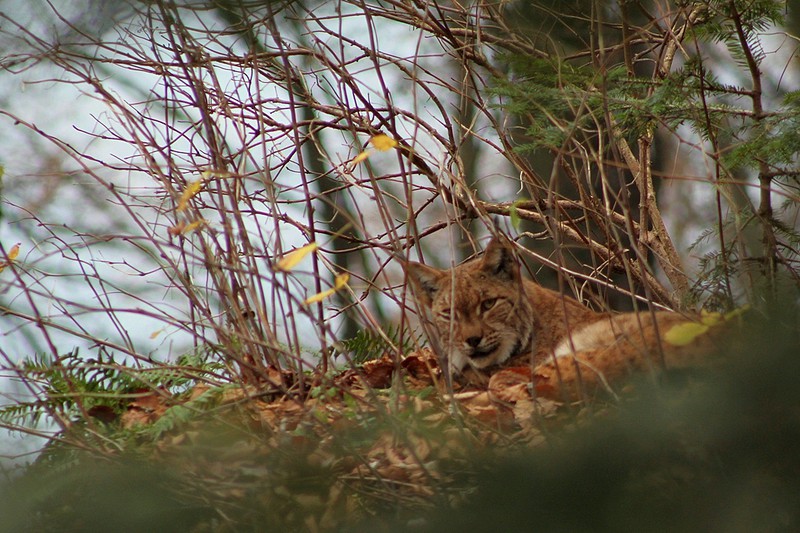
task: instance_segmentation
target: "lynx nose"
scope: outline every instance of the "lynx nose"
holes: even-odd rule
[[[475,348],[480,344],[482,340],[482,336],[472,336],[468,338],[467,337],[466,342],[470,347]]]

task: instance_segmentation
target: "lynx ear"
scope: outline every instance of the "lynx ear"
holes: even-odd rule
[[[511,244],[504,237],[493,237],[487,247],[482,262],[482,270],[490,276],[512,281],[516,281],[520,279],[520,264]]]
[[[442,284],[442,278],[446,276],[446,272],[438,269],[414,262],[409,262],[404,265],[416,297],[422,305],[430,308],[434,299]]]

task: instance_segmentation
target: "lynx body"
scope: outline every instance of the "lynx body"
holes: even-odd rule
[[[467,367],[483,370],[523,356],[535,365],[552,359],[581,354],[592,354],[594,359],[606,360],[613,357],[616,367],[641,367],[663,359],[663,349],[660,339],[666,329],[688,320],[683,315],[671,312],[648,312],[615,314],[596,312],[573,299],[539,285],[522,277],[519,263],[511,245],[503,240],[495,238],[489,244],[483,256],[460,265],[451,270],[441,270],[417,263],[407,263],[408,276],[420,304],[429,311],[452,373],[457,374]]]

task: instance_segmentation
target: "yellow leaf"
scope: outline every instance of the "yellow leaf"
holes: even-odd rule
[[[7,266],[16,259],[19,253],[21,243],[17,243],[11,247],[7,253],[7,261],[0,261],[0,272],[2,272],[5,268]]]
[[[398,142],[394,139],[384,134],[378,134],[370,139],[370,143],[379,151],[387,151],[397,146]]]
[[[208,224],[207,220],[200,218],[188,224],[184,221],[180,221],[175,225],[168,228],[168,233],[172,236],[177,236],[186,234],[190,232],[195,231],[202,227],[206,226]]]
[[[168,228],[168,233],[172,236],[176,236],[181,235],[185,231],[186,225],[185,221],[181,221],[174,225]]]
[[[201,179],[188,183],[184,190],[178,203],[177,210],[179,212],[183,211],[188,207],[188,203],[190,199],[194,197],[203,187],[205,183],[205,179]]]
[[[369,150],[365,150],[357,155],[351,162],[354,166],[355,165],[365,160],[369,157],[371,153]]]
[[[309,254],[316,250],[319,246],[313,242],[296,249],[287,254],[276,263],[275,268],[276,270],[289,271],[293,268],[304,258]]]
[[[345,286],[349,280],[349,274],[345,273],[335,276],[334,287],[337,291],[338,290]]]
[[[664,340],[668,343],[675,346],[684,346],[693,342],[695,338],[707,332],[711,326],[697,322],[685,322],[676,325],[669,329],[664,336]]]
[[[336,276],[334,283],[334,287],[311,296],[305,299],[304,302],[307,305],[319,302],[331,296],[338,290],[345,286],[349,280],[349,274],[344,273]]]
[[[708,312],[704,310],[701,313],[701,320],[702,324],[709,326],[714,326],[719,323],[724,317],[718,312]]]
[[[331,288],[311,296],[305,299],[304,302],[307,305],[319,302],[327,298],[335,293],[337,289]]]
[[[207,225],[207,221],[201,218],[194,221],[189,224],[183,229],[183,233],[188,233],[196,230]]]
[[[212,178],[212,177],[217,178],[228,178],[232,176],[232,173],[222,170],[206,170],[201,173],[203,180],[208,180]]]
[[[17,243],[8,251],[7,256],[7,260],[10,262],[15,260],[19,254],[21,243]]]
[[[726,321],[736,318],[742,315],[750,309],[749,303],[744,305],[725,314],[724,319]]]

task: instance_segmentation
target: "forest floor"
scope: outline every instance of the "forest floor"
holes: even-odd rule
[[[660,376],[634,376],[613,396],[601,391],[591,398],[562,401],[531,377],[530,367],[509,368],[495,374],[488,383],[458,382],[448,394],[435,357],[426,349],[410,353],[400,361],[385,356],[327,376],[307,374],[303,394],[286,394],[293,376],[273,370],[272,383],[255,386],[197,384],[178,395],[160,389],[139,391],[114,413],[102,409],[89,414],[94,420],[75,421],[72,438],[55,439],[23,476],[0,488],[0,512],[5,518],[0,530],[79,531],[112,527],[116,530],[253,531],[477,531],[529,528],[596,531],[645,528],[652,530],[695,529],[710,520],[724,530],[784,530],[800,520],[800,462],[794,448],[800,436],[800,358],[796,358],[797,333],[762,331],[726,354],[722,366]]]

